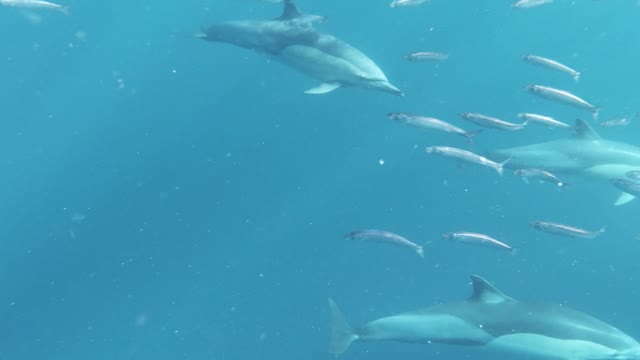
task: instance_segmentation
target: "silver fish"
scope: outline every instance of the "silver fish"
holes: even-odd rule
[[[435,154],[469,163],[480,165],[492,168],[502,177],[503,172],[503,167],[510,159],[500,163],[495,162],[469,151],[453,147],[439,146],[433,146],[425,149],[428,154]]]
[[[627,171],[625,175],[629,178],[633,180],[640,180],[640,170],[633,170],[631,171]]]
[[[394,8],[397,7],[402,7],[415,6],[420,5],[428,1],[429,0],[394,0],[390,3],[390,7]]]
[[[624,192],[634,196],[636,197],[640,197],[640,183],[638,183],[631,181],[623,179],[611,179],[610,182],[616,187]]]
[[[523,56],[523,60],[529,63],[568,74],[576,81],[578,81],[581,74],[577,71],[565,65],[554,60],[539,56],[530,54]]]
[[[465,137],[470,142],[472,142],[472,137],[478,134],[480,131],[469,132],[456,126],[446,122],[435,118],[422,116],[408,113],[396,112],[392,112],[387,115],[390,119],[395,120],[401,123],[424,129],[430,129],[458,135]]]
[[[68,13],[68,7],[57,4],[51,2],[40,0],[0,0],[0,5],[24,8],[45,9],[52,9],[60,11],[66,14]]]
[[[504,121],[500,119],[482,114],[476,113],[464,112],[458,114],[461,118],[485,127],[503,130],[510,130],[510,131],[523,129],[527,124],[526,120],[520,124],[515,124]]]
[[[471,232],[450,232],[442,235],[445,238],[450,240],[468,244],[472,244],[496,248],[507,250],[515,253],[515,248],[512,247],[503,242],[484,234],[477,233]]]
[[[526,169],[521,169],[514,171],[514,175],[521,177],[527,184],[529,181],[529,179],[537,179],[555,184],[559,187],[566,187],[570,185],[562,181],[550,172],[541,169],[533,168],[528,168]]]
[[[552,117],[541,115],[530,113],[520,113],[516,116],[520,119],[528,123],[532,122],[560,128],[565,128],[569,129],[572,128],[571,125],[565,123],[554,119]]]
[[[529,85],[524,88],[530,93],[546,99],[555,101],[592,112],[593,118],[597,120],[599,114],[600,108],[593,105],[577,96],[566,91],[546,86],[536,85]]]
[[[380,230],[368,229],[370,230],[365,230],[353,231],[346,234],[345,238],[356,240],[362,240],[383,243],[395,245],[412,249],[421,257],[424,258],[424,252],[423,247],[401,236],[391,232]]]
[[[512,8],[530,8],[554,2],[552,1],[554,0],[518,0],[511,5]]]
[[[600,126],[605,127],[619,127],[628,125],[631,121],[627,118],[617,118],[615,119],[607,120],[600,123]]]
[[[445,53],[433,52],[417,52],[413,53],[403,56],[406,60],[414,62],[423,61],[443,61],[448,59],[449,55]]]
[[[605,227],[604,227],[597,231],[592,232],[579,228],[567,225],[551,222],[537,221],[530,224],[534,229],[552,234],[557,235],[575,238],[592,239],[596,237],[605,232]]]

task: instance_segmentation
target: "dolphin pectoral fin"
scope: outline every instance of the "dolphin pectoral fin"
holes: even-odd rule
[[[614,206],[617,206],[625,204],[635,199],[635,196],[627,193],[623,192],[616,201],[615,200]]]
[[[324,83],[316,87],[312,88],[311,88],[305,91],[306,94],[311,94],[315,95],[324,94],[331,92],[341,87],[342,86],[338,83]]]
[[[352,329],[345,319],[342,313],[333,299],[329,298],[328,300],[331,314],[331,335],[329,347],[329,353],[336,355],[340,354],[347,350],[351,343],[357,339],[358,339],[358,335],[354,333]]]
[[[611,358],[611,359],[622,360],[631,360],[640,358],[640,348],[634,348],[630,349],[621,351],[617,351]]]

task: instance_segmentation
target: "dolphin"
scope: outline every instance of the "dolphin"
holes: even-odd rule
[[[389,82],[385,74],[372,60],[359,50],[331,35],[319,32],[312,26],[314,22],[323,21],[323,17],[302,14],[291,0],[284,0],[284,12],[280,17],[270,20],[258,20],[230,21],[210,26],[194,36],[207,41],[228,43],[265,54],[321,82],[319,86],[306,90],[306,94],[324,94],[341,87],[353,86],[382,91],[402,96],[403,92]]]
[[[510,159],[506,166],[513,169],[540,168],[552,172],[571,174],[589,177],[609,183],[611,179],[624,178],[627,171],[640,170],[640,147],[601,138],[588,123],[581,119],[577,119],[574,128],[574,134],[569,138],[524,146],[505,149],[495,151],[488,156],[493,160],[498,161]],[[627,203],[636,197],[624,191],[613,205],[619,205]]]
[[[591,316],[564,306],[543,303],[518,301],[504,294],[480,276],[472,275],[473,294],[467,300],[437,305],[425,309],[377,319],[353,330],[344,319],[343,315],[333,300],[329,299],[332,322],[332,331],[329,352],[336,355],[342,353],[356,340],[371,341],[393,341],[415,343],[439,343],[468,346],[495,351],[501,351],[530,358],[569,360],[640,360],[640,343],[616,328]]]

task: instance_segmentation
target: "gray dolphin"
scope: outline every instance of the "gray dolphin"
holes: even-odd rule
[[[403,92],[391,84],[380,68],[369,58],[364,53],[331,35],[319,32],[311,25],[324,19],[318,16],[302,14],[291,0],[285,0],[283,15],[275,19],[259,21],[255,20],[233,21],[212,25],[195,36],[211,42],[222,42],[253,50],[265,54],[322,82],[320,86],[307,90],[307,94],[324,94],[344,86],[355,86],[387,92],[402,96]]]
[[[518,301],[504,294],[484,279],[476,275],[472,275],[473,292],[470,298],[464,301],[436,305],[426,309],[374,320],[355,330],[349,326],[335,303],[329,298],[332,321],[332,332],[329,352],[336,355],[344,352],[354,340],[375,341],[392,341],[416,343],[439,343],[469,346],[492,350],[505,351],[534,358],[572,360],[640,360],[640,344],[630,337],[614,327],[588,315],[561,305]]]
[[[624,178],[627,172],[640,169],[640,147],[618,142],[602,139],[586,121],[577,118],[574,129],[574,135],[569,138],[524,146],[498,150],[489,154],[488,157],[495,161],[510,159],[505,166],[513,169],[540,168],[555,173],[563,173],[594,178],[608,184],[611,179]],[[634,195],[623,192],[614,205],[621,205],[634,199]]]

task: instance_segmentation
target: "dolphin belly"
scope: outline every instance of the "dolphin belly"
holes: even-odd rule
[[[482,348],[490,351],[507,352],[521,354],[526,354],[530,357],[542,359],[574,360],[583,359],[591,359],[595,360],[614,359],[618,351],[600,344],[584,340],[558,339],[537,334],[523,333],[518,333],[499,337],[491,341]]]
[[[385,340],[415,343],[428,343],[433,342],[460,345],[483,345],[493,340],[492,336],[480,327],[474,325],[456,316],[441,314],[419,313],[415,314],[405,314],[383,318],[371,322],[354,331],[360,340]]]

